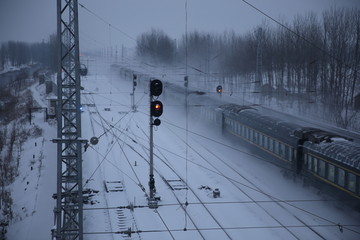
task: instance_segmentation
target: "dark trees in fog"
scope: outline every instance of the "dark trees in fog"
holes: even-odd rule
[[[57,49],[57,42],[56,35],[51,35],[46,43],[44,40],[42,43],[28,43],[16,41],[10,41],[0,44],[0,69],[4,68],[5,64],[18,67],[24,64],[35,63],[42,63],[46,66],[55,71],[57,58],[56,59]]]
[[[137,47],[136,49],[138,56],[149,57],[156,59],[160,61],[169,63],[173,60],[176,49],[176,45],[174,40],[170,39],[170,37],[166,35],[163,31],[159,30],[152,29],[150,32],[144,33],[140,35],[137,39]]]

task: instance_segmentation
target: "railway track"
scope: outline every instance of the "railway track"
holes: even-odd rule
[[[205,210],[206,212],[215,223],[216,224],[218,229],[224,233],[224,236],[221,237],[221,239],[233,239],[221,224],[217,218],[213,215],[209,209],[203,202],[200,198],[192,188],[188,187],[194,196]],[[194,219],[188,211],[186,211],[186,204],[184,200],[182,203],[180,195],[178,196],[176,191],[171,191],[177,202],[182,209],[186,215],[190,220],[193,227],[199,234],[202,240],[203,239],[207,239],[203,233],[202,233]],[[183,182],[185,182],[181,177],[169,164],[164,161],[162,162],[172,171],[176,178],[177,178]],[[128,143],[126,144],[133,149],[141,158],[149,164],[149,161],[132,146]],[[166,184],[167,184],[166,180],[166,177],[156,168],[155,169],[156,172],[164,182]],[[156,214],[157,213],[164,224],[164,225],[168,230],[168,228],[163,218],[158,210],[156,210]],[[116,139],[116,133],[112,132],[113,135]],[[122,134],[126,134],[124,132],[120,130],[121,135]],[[167,178],[169,178],[173,179],[175,177],[172,177],[168,176]],[[107,123],[108,126],[111,126],[111,123]],[[104,118],[103,121],[107,121]],[[135,142],[139,142],[139,140],[135,141]],[[134,143],[134,141],[129,141],[133,143]],[[169,233],[171,234],[171,232],[169,229]],[[172,238],[174,239],[173,235]],[[104,126],[103,123],[102,126]],[[145,133],[144,130],[143,133]],[[186,231],[186,229],[183,230]]]

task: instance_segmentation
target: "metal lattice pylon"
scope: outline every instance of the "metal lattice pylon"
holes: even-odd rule
[[[58,131],[57,132],[57,138],[53,141],[57,143],[57,192],[56,196],[57,202],[55,212],[56,229],[54,232],[55,239],[67,240],[74,239],[83,239],[83,218],[82,179],[82,142],[81,138],[80,85],[80,74],[78,20],[78,0],[57,0],[57,18],[58,56],[59,61],[57,77],[58,91],[57,116]]]

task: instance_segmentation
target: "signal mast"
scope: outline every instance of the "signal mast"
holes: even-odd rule
[[[157,208],[157,203],[158,199],[154,197],[156,192],[155,184],[153,164],[153,125],[158,126],[162,123],[158,117],[162,116],[163,110],[163,105],[161,101],[156,100],[158,96],[162,93],[163,86],[161,81],[157,79],[154,80],[150,80],[150,89],[149,93],[150,105],[150,119],[149,123],[150,127],[150,163],[149,186],[149,195],[148,204],[150,208]]]

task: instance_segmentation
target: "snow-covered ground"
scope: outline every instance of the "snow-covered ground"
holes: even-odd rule
[[[44,112],[32,112],[32,126],[27,121],[24,127],[27,128],[36,126],[43,130],[41,135],[36,137],[30,137],[22,147],[21,157],[20,155],[19,174],[14,183],[10,186],[12,196],[14,203],[13,208],[14,218],[8,229],[7,239],[12,240],[22,239],[26,240],[41,239],[50,239],[51,229],[54,223],[53,216],[53,210],[56,202],[52,199],[52,194],[56,192],[56,145],[50,141],[56,137],[56,123],[53,121],[45,122],[44,116]],[[46,104],[45,86],[36,84],[31,87],[34,99],[45,108]]]
[[[83,138],[99,137],[99,143],[88,148],[83,154],[83,172],[84,188],[89,188],[99,191],[91,197],[92,204],[84,204],[84,239],[144,239],[290,239],[360,239],[360,214],[336,201],[329,201],[328,197],[318,194],[318,190],[312,187],[304,187],[302,182],[285,178],[278,167],[249,154],[239,143],[233,142],[221,135],[219,130],[207,123],[189,116],[187,120],[182,103],[167,102],[160,95],[159,99],[164,102],[164,113],[160,118],[163,122],[154,130],[154,144],[155,182],[157,194],[161,199],[158,209],[149,209],[147,200],[149,173],[149,98],[147,90],[138,86],[135,92],[136,112],[131,111],[131,78],[125,79],[116,72],[110,71],[110,64],[99,59],[89,63],[89,75],[82,78],[83,93],[82,98],[84,109],[82,116]],[[44,129],[44,135],[28,141],[22,153],[20,175],[13,187],[16,208],[21,217],[9,227],[8,239],[50,239],[50,230],[53,223],[53,209],[56,202],[50,197],[56,190],[56,145],[50,142],[55,136],[57,126],[44,122],[40,113],[35,113],[35,122]],[[40,87],[33,87],[36,101],[42,102],[45,98]],[[220,198],[214,198],[212,192],[217,187],[220,191]],[[124,234],[130,227],[132,232],[131,237]],[[36,160],[32,171],[30,166],[32,159]],[[135,207],[132,211],[128,208],[131,204]],[[162,74],[154,70],[153,74]]]

